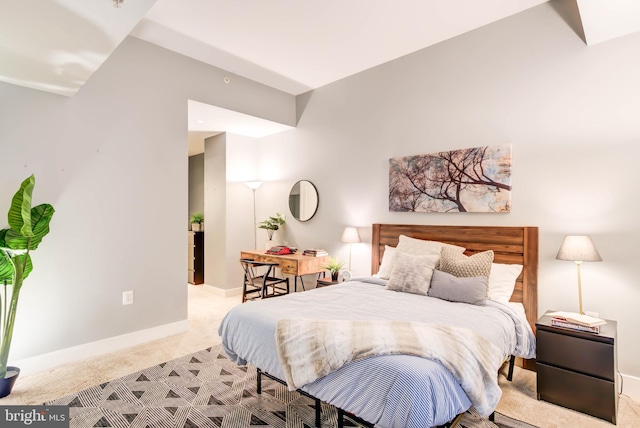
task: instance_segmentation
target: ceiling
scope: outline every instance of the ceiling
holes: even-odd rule
[[[295,95],[311,90],[496,21],[548,1],[544,0],[188,0],[126,0],[117,8],[113,0],[0,0],[0,80],[16,84],[72,97],[128,35],[133,36]],[[550,0],[559,13],[574,12],[574,29],[590,45],[640,30],[640,0]],[[207,129],[198,128],[190,110],[190,131],[206,135],[227,129],[208,127],[232,126],[216,118],[222,115],[219,108],[208,113]],[[202,117],[206,108],[196,109]]]

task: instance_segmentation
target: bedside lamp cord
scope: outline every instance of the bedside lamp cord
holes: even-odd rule
[[[620,372],[621,371],[618,371],[618,375],[619,375],[621,381],[620,384],[621,384],[620,389],[619,395],[622,395],[623,391],[624,378],[623,377]]]

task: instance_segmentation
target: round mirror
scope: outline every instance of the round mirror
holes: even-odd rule
[[[303,222],[311,219],[316,213],[318,206],[318,193],[316,188],[311,182],[304,180],[300,180],[294,184],[289,195],[289,205],[291,214],[298,220]]]

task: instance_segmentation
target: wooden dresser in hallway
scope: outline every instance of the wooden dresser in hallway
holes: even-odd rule
[[[189,231],[188,246],[188,282],[192,284],[200,284],[204,283],[204,232],[197,232]]]

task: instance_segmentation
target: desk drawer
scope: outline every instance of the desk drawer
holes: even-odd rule
[[[281,259],[277,262],[279,262],[280,266],[281,269],[284,274],[297,275],[297,262],[294,260],[285,260]]]
[[[537,362],[546,364],[594,376],[611,381],[615,381],[614,345],[558,333],[537,329]]]
[[[257,261],[262,262],[277,263],[284,274],[297,275],[298,270],[297,263],[296,259],[288,259],[284,257],[271,256],[267,254],[253,255],[249,253],[241,253],[241,257],[245,258],[251,258]]]

